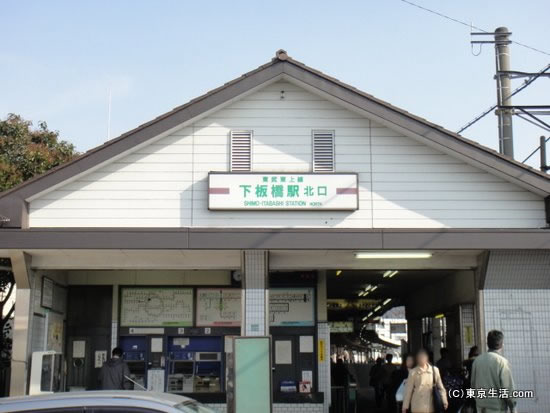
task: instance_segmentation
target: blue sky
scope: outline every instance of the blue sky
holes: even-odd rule
[[[294,58],[389,102],[450,129],[455,130],[495,102],[494,53],[492,46],[485,46],[480,56],[472,56],[468,28],[422,11],[398,0],[358,1],[139,1],[5,1],[0,2],[0,118],[12,112],[34,121],[43,120],[83,152],[107,140],[107,120],[108,90],[112,90],[112,138],[270,60],[277,49],[284,48]],[[503,24],[513,31],[513,39],[550,52],[547,21],[550,10],[549,0],[531,0],[521,3],[509,0],[413,0],[418,3],[490,31]],[[538,137],[545,132],[515,118],[516,159],[521,160],[538,145]],[[512,66],[514,70],[537,71],[550,62],[550,57],[512,44]],[[491,114],[463,134],[490,147],[497,148],[496,116]],[[516,104],[549,104],[550,79],[540,79],[514,100]],[[539,166],[536,155],[530,164]]]

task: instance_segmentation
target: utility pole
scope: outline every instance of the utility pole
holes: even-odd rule
[[[545,136],[541,136],[540,139],[540,147],[539,145],[540,151],[540,167],[541,171],[546,172],[550,171],[550,167],[547,164],[546,145],[547,139]]]
[[[500,27],[495,30],[494,36],[495,42],[496,64],[497,100],[497,108],[496,113],[498,117],[499,143],[499,151],[504,154],[512,158],[514,157],[513,136],[513,124],[512,119],[513,113],[513,109],[509,108],[502,108],[502,106],[512,106],[511,96],[512,92],[510,75],[506,72],[510,72],[510,52],[509,47],[510,41],[509,39],[510,33],[506,27]]]

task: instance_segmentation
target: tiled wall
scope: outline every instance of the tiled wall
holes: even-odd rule
[[[330,404],[331,388],[330,377],[330,330],[327,322],[318,322],[317,328],[318,340],[324,340],[324,347],[325,361],[322,362],[318,361],[318,391],[324,393],[325,400],[323,412],[328,413]]]
[[[484,287],[486,289],[550,289],[550,250],[526,250],[524,251],[491,251],[489,257]]]
[[[539,413],[549,411],[550,401],[550,358],[549,354],[550,342],[550,251],[491,251],[488,261],[483,294],[485,333],[493,329],[501,330],[504,334],[504,342],[503,355],[509,360],[517,389],[535,391],[535,399],[518,399],[518,410],[522,413]]]
[[[268,310],[266,303],[267,252],[252,250],[243,252],[244,284],[245,288],[244,292],[245,296],[244,333],[245,336],[263,336],[268,334],[266,327],[266,313]]]
[[[323,413],[323,404],[318,404],[305,403],[303,404],[273,404],[273,413]],[[220,413],[226,413],[226,404],[211,404],[206,406],[209,407],[213,410]]]
[[[505,333],[503,355],[509,360],[517,389],[524,390],[532,390],[536,393],[534,399],[518,399],[518,410],[522,413],[540,413],[548,410],[550,403],[550,358],[549,354],[550,344],[550,290],[485,290],[483,294],[485,311],[485,328],[487,332],[495,328]]]

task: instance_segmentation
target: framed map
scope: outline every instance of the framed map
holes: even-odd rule
[[[197,326],[201,327],[214,327],[218,326],[231,327],[239,327],[241,324],[241,289],[237,288],[204,288],[202,289],[197,289]]]
[[[314,288],[273,288],[269,290],[269,298],[270,326],[315,326],[315,313]]]
[[[120,327],[150,327],[193,326],[193,290],[189,288],[166,288],[168,287],[148,288],[125,287],[121,289],[120,306]]]

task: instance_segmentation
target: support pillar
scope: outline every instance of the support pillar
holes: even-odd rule
[[[30,336],[32,316],[32,298],[31,279],[32,275],[30,267],[31,256],[22,251],[15,251],[10,254],[11,263],[16,283],[16,300],[13,327],[13,338],[11,368],[10,387],[10,396],[15,396],[26,395],[28,391],[28,376],[30,369]]]
[[[408,348],[409,352],[414,353],[419,349],[423,347],[422,334],[422,319],[407,319],[408,343]]]
[[[269,303],[268,280],[268,252],[263,250],[248,250],[243,252],[241,259],[243,290],[242,289],[243,299],[241,335],[246,336],[265,336],[269,334]]]
[[[319,351],[320,353],[323,346],[322,354],[324,358],[319,357],[318,362],[318,391],[324,393],[324,412],[328,413],[331,402],[331,385],[330,362],[330,331],[328,323],[327,298],[327,282],[326,271],[319,271],[317,285],[317,336]]]

